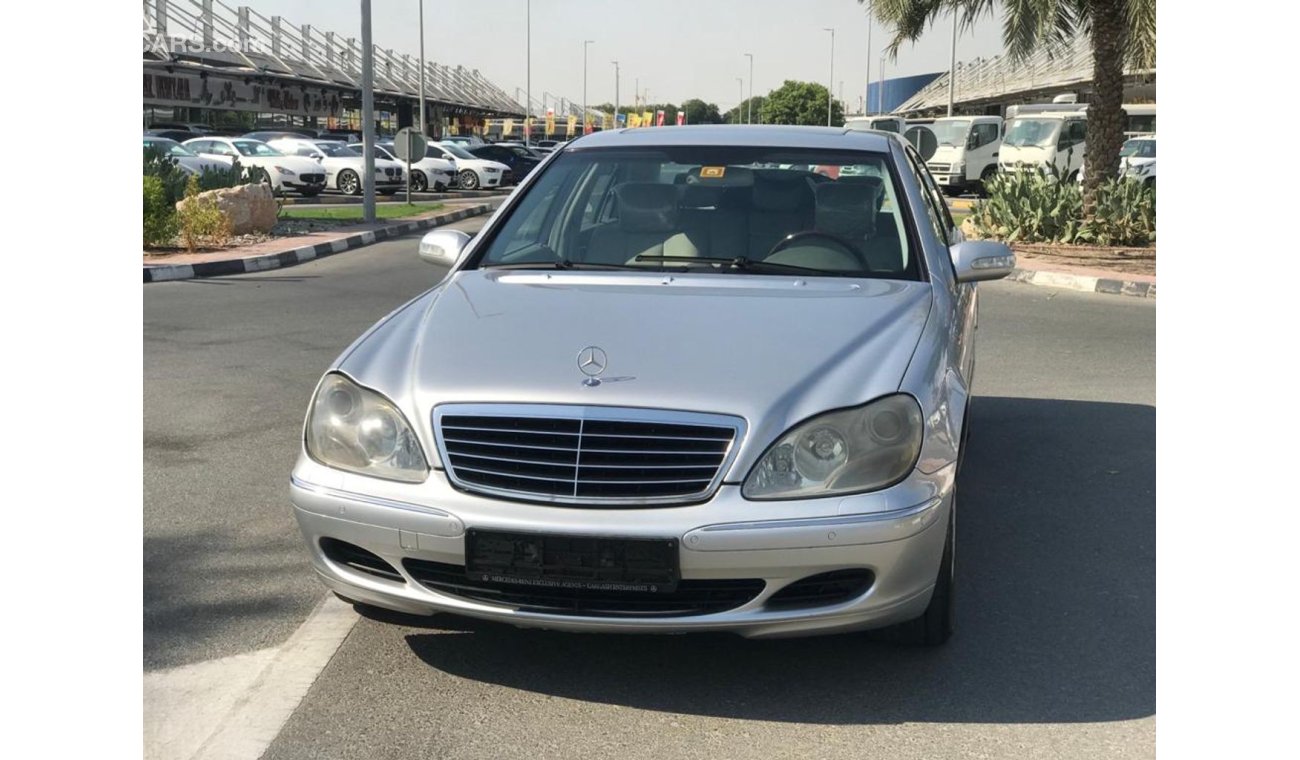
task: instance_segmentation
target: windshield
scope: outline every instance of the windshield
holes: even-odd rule
[[[312,143],[315,147],[327,156],[332,157],[357,157],[361,155],[358,151],[354,151],[345,144],[338,142],[323,141]]]
[[[475,159],[476,157],[455,143],[442,143],[441,147],[449,153],[450,153],[457,158],[464,159]]]
[[[1003,141],[1004,145],[1012,147],[1030,146],[1049,147],[1054,146],[1062,123],[1060,119],[1021,118],[1013,120],[1008,128]]]
[[[781,275],[871,277],[919,280],[920,273],[896,199],[893,169],[885,153],[746,147],[676,146],[589,150],[559,155],[535,182],[471,266],[541,269],[574,268],[709,272],[743,275]]]
[[[251,140],[234,140],[232,143],[236,150],[243,156],[263,156],[267,157],[282,156],[283,154],[265,143]]]
[[[144,150],[154,149],[162,152],[168,155],[178,157],[197,157],[197,155],[179,143],[168,139],[145,139],[143,144]]]
[[[1142,140],[1129,140],[1125,142],[1121,149],[1120,154],[1120,158],[1156,158],[1155,140]]]
[[[971,120],[952,120],[940,119],[929,125],[939,145],[964,146],[971,126]]]

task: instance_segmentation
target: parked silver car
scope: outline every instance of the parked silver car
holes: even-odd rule
[[[550,629],[634,632],[733,631],[753,638],[896,626],[902,640],[941,644],[952,630],[956,478],[966,438],[977,309],[976,281],[1005,277],[1015,259],[1002,243],[963,241],[920,157],[898,136],[813,127],[707,127],[601,132],[557,148],[473,239],[458,231],[434,231],[420,242],[419,256],[452,269],[440,284],[385,317],[342,354],[322,378],[310,403],[290,495],[315,568],[327,586],[353,602],[417,614],[449,613]],[[779,166],[838,166],[837,178]]]

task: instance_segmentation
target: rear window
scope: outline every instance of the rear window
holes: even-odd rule
[[[471,266],[530,268],[580,267],[609,269],[714,271],[750,275],[794,274],[921,279],[921,270],[907,235],[906,218],[900,214],[895,171],[884,153],[709,146],[582,150],[560,155],[535,182]]]

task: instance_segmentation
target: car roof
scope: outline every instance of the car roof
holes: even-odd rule
[[[608,147],[718,146],[841,149],[847,149],[885,152],[893,135],[838,127],[786,126],[770,125],[687,125],[664,128],[629,128],[601,131],[570,142],[566,149],[574,150]]]

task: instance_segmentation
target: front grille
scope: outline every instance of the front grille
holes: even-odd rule
[[[359,546],[332,538],[325,537],[320,539],[320,546],[326,557],[336,563],[366,574],[389,580],[405,583],[405,580],[393,566],[375,554]]]
[[[773,609],[788,609],[827,606],[851,600],[865,592],[874,581],[874,574],[868,569],[848,569],[823,573],[802,579],[783,588],[766,601],[766,607]]]
[[[951,164],[930,163],[926,165],[930,172],[945,173],[949,173],[951,169]]]
[[[397,174],[397,169],[390,167],[385,167],[384,172],[387,176],[392,177]]]
[[[687,502],[704,498],[717,486],[741,429],[740,421],[721,416],[590,407],[541,407],[493,409],[491,404],[472,407],[451,407],[436,413],[435,428],[451,480],[466,489],[536,500],[583,504]]]
[[[324,174],[300,174],[299,176],[302,182],[307,184],[322,183],[326,180]]]
[[[509,170],[502,171],[501,184],[508,184],[512,181],[513,177],[513,173]]]
[[[463,566],[407,558],[402,564],[412,577],[430,590],[468,600],[512,606],[524,611],[552,614],[606,617],[670,617],[700,615],[721,612],[742,606],[757,597],[765,587],[765,581],[757,579],[681,580],[673,593],[656,593],[524,586],[468,579]]]

